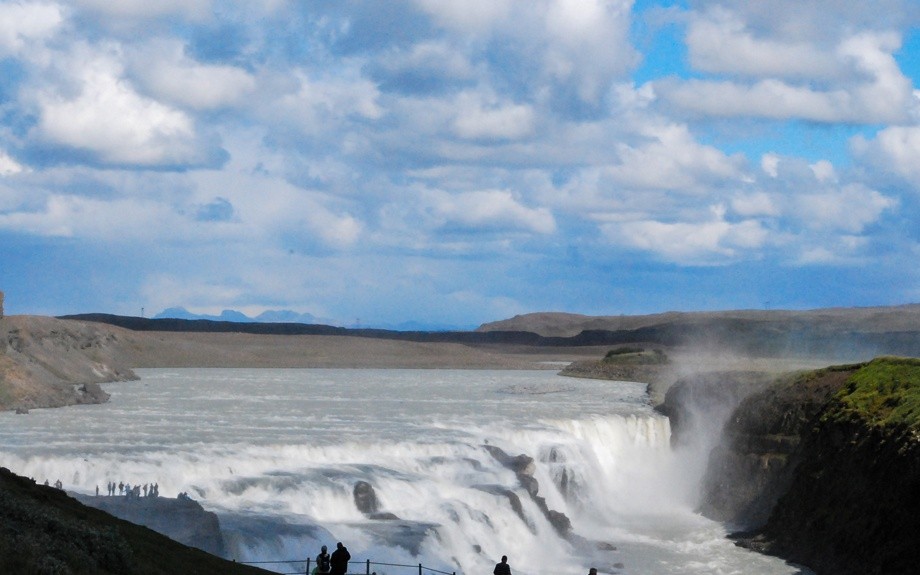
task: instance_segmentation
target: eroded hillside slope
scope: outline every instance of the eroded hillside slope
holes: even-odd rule
[[[108,395],[99,387],[99,383],[136,379],[135,373],[121,359],[127,342],[121,330],[107,326],[36,316],[7,316],[0,319],[0,410],[26,410],[38,407],[52,407],[85,403],[99,403],[108,400]]]

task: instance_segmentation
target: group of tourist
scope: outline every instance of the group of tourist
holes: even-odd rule
[[[348,561],[352,558],[346,547],[339,541],[334,552],[328,554],[326,545],[322,545],[320,554],[316,558],[316,565],[313,571],[313,575],[346,575],[348,568]]]
[[[123,495],[130,498],[149,497],[159,497],[159,488],[158,483],[146,483],[142,485],[131,485],[120,481],[116,485],[115,481],[107,483],[107,496],[116,496],[116,490],[118,495]],[[59,479],[54,482],[54,487],[63,491],[63,482]],[[100,491],[98,484],[95,489],[95,495],[99,497]],[[49,482],[46,478],[44,485],[49,487]]]
[[[146,483],[142,485],[132,485],[122,482],[118,482],[117,485],[114,481],[107,484],[108,496],[114,496],[118,491],[118,495],[123,495],[130,498],[149,497],[159,497],[159,488],[158,483]],[[96,495],[99,496],[99,489],[97,485],[96,491]]]
[[[323,544],[320,554],[316,556],[314,569],[312,571],[312,575],[344,575],[347,573],[348,563],[351,557],[346,547],[338,541],[336,550],[330,555],[327,551],[327,547]],[[507,561],[507,556],[502,556],[501,561],[497,563],[493,571],[493,575],[512,575],[510,567]],[[596,568],[591,567],[588,575],[598,575]]]

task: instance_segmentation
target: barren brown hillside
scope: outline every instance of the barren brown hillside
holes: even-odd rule
[[[556,312],[544,312],[519,315],[509,319],[484,324],[476,331],[527,331],[550,337],[572,337],[586,330],[604,330],[609,331],[632,330],[662,325],[683,325],[720,320],[741,320],[783,326],[805,325],[836,332],[849,331],[870,333],[920,331],[920,303],[899,306],[852,308],[831,308],[800,311],[778,310],[739,310],[704,312],[669,312],[649,315],[593,316]]]

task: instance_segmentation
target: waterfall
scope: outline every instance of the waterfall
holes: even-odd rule
[[[140,381],[109,386],[110,404],[31,412],[27,417],[0,415],[0,461],[15,472],[42,481],[61,480],[66,489],[89,494],[111,481],[140,485],[157,482],[162,497],[185,493],[218,515],[229,556],[239,561],[301,560],[317,555],[320,546],[345,542],[356,562],[418,564],[448,572],[488,573],[503,554],[508,556],[514,575],[585,572],[593,565],[603,573],[735,573],[739,564],[755,574],[792,573],[773,559],[751,571],[751,555],[725,541],[723,528],[692,513],[697,478],[671,449],[669,421],[648,408],[643,384],[581,380],[563,383],[552,373],[400,370],[145,370]],[[292,562],[268,567],[284,573],[303,568]],[[406,573],[398,568],[380,566],[377,575]],[[356,504],[355,486],[363,485]]]

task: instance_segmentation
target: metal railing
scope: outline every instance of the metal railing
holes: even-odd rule
[[[427,573],[439,575],[457,575],[456,572],[448,572],[426,567],[422,564],[401,564],[377,562],[373,562],[369,559],[365,561],[365,569],[364,573],[354,571],[350,571],[345,575],[376,575],[376,570],[372,571],[371,566],[377,566],[407,568],[417,569],[417,575],[424,575]],[[294,565],[305,564],[304,569],[292,572],[284,572],[279,575],[311,575],[311,566],[312,561],[309,557],[305,560],[296,559],[288,560],[260,561],[237,561],[242,564],[257,566],[259,565],[284,564]]]

